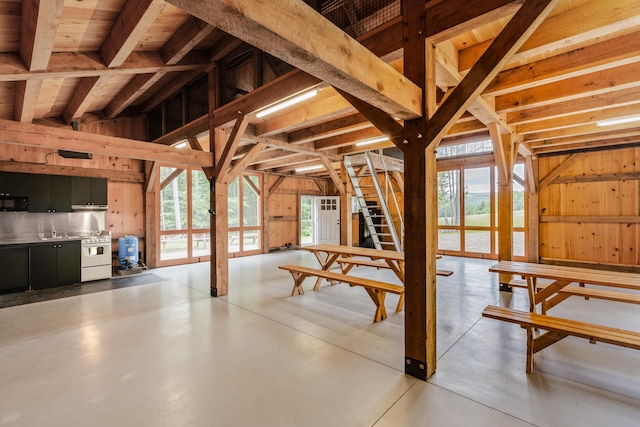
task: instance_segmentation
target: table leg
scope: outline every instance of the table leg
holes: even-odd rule
[[[339,254],[335,254],[327,253],[324,259],[318,252],[314,252],[315,255],[319,262],[321,266],[322,270],[327,271],[329,270],[339,256]],[[317,291],[323,279],[318,277],[314,286],[313,291]],[[332,283],[334,282],[329,282]]]
[[[369,295],[376,306],[376,310],[374,316],[374,323],[378,322],[387,318],[386,310],[384,302],[385,302],[386,292],[382,291],[372,290],[374,289],[364,288]]]
[[[296,272],[291,272],[294,280],[294,284],[291,295],[292,296],[304,294],[304,289],[302,288],[302,284],[307,277],[307,275],[305,274],[300,273]]]

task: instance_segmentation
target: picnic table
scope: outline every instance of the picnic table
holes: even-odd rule
[[[575,296],[636,304],[640,304],[640,294],[628,291],[640,291],[640,275],[631,273],[533,263],[502,261],[491,267],[488,271],[516,275],[524,278],[525,282],[522,286],[516,281],[510,282],[512,286],[526,287],[529,298],[529,312],[490,305],[482,313],[483,317],[491,318],[518,324],[527,330],[527,356],[526,373],[532,373],[534,364],[534,354],[570,335],[587,339],[593,344],[602,342],[640,350],[640,333],[611,327],[547,315],[547,311],[568,298]],[[625,289],[627,292],[605,289],[600,287]],[[538,279],[547,279],[548,283],[540,283]],[[537,313],[537,305],[541,305],[541,313]],[[597,288],[587,287],[587,285],[597,285]],[[545,333],[536,333],[541,328]]]

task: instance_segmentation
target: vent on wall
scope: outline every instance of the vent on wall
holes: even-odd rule
[[[92,158],[92,153],[78,152],[74,151],[62,150],[58,150],[58,156],[65,158],[82,159],[91,160]],[[71,121],[71,126],[73,131],[78,131],[78,127],[79,123],[76,121]]]
[[[62,150],[58,150],[58,155],[64,158],[82,159],[86,159],[88,160],[92,159],[92,153],[79,152],[73,151]]]

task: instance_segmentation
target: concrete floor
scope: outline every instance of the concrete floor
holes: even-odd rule
[[[444,257],[437,267],[455,271],[451,277],[438,277],[438,362],[436,374],[426,383],[404,375],[403,313],[393,312],[398,297],[387,297],[388,320],[373,325],[374,306],[362,288],[323,284],[319,292],[311,292],[312,280],[305,281],[305,295],[291,297],[292,277],[276,267],[287,262],[316,266],[314,257],[305,251],[288,251],[230,260],[230,292],[227,297],[209,298],[209,263],[145,271],[132,286],[116,287],[119,278],[82,287],[100,286],[99,291],[0,309],[0,426],[492,426],[640,426],[640,352],[603,344],[591,345],[585,340],[569,338],[539,353],[535,374],[525,375],[525,332],[518,326],[480,317],[484,306],[497,303],[527,309],[526,293],[520,289],[508,295],[497,290],[497,276],[486,271],[493,261]],[[638,306],[572,299],[553,309],[555,314],[638,330]],[[394,282],[393,273],[360,267],[354,273]]]

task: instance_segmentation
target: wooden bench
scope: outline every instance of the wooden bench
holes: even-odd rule
[[[488,305],[484,310],[481,316],[517,324],[527,329],[527,352],[526,373],[533,372],[534,354],[570,335],[587,339],[593,344],[600,342],[636,349],[640,349],[640,333],[577,321],[517,310],[508,308]],[[534,335],[534,328],[549,331],[536,337]]]
[[[291,296],[304,293],[302,286],[303,281],[309,277],[314,277],[323,278],[335,282],[341,282],[346,283],[352,286],[360,286],[364,288],[373,301],[376,306],[374,318],[374,322],[386,319],[387,316],[384,304],[387,292],[400,295],[396,311],[401,311],[404,301],[404,286],[378,281],[360,277],[347,275],[330,271],[295,265],[282,265],[278,268],[289,271],[292,275],[294,280],[294,284]]]
[[[341,257],[336,260],[340,265],[343,274],[347,274],[354,266],[366,266],[373,267],[379,269],[390,269],[390,267],[387,263],[374,260],[346,257]],[[445,270],[436,270],[436,274],[442,276],[449,276],[453,274],[453,271]]]
[[[546,300],[542,305],[542,313],[546,315],[546,311],[550,309],[571,296],[575,296],[584,297],[586,301],[591,298],[619,302],[635,304],[640,304],[640,294],[605,290],[585,287],[583,282],[577,286],[566,286],[558,290],[556,295]],[[509,286],[527,289],[527,285],[526,281],[519,279],[514,279],[509,282]],[[543,289],[548,285],[544,284],[536,284],[537,291]]]

